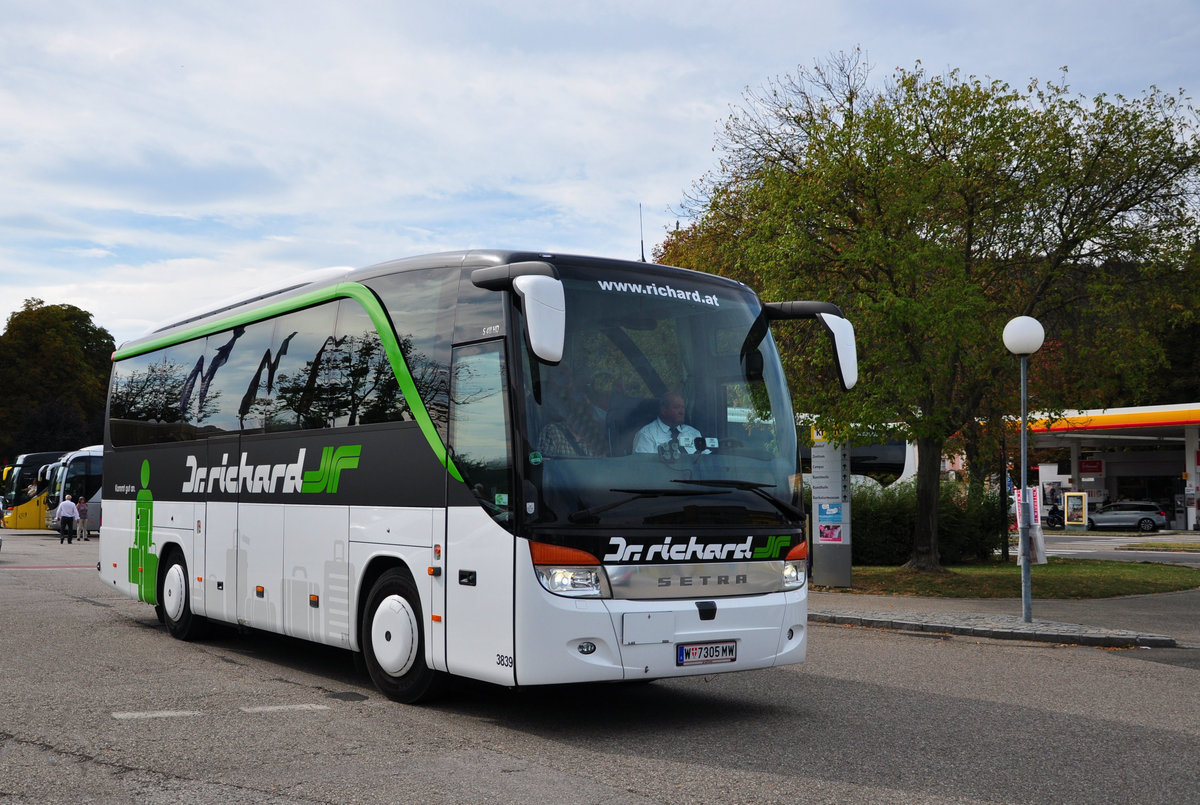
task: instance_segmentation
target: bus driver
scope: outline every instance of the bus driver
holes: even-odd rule
[[[702,435],[696,428],[684,424],[685,412],[685,400],[678,392],[668,392],[661,397],[658,417],[639,431],[634,440],[633,453],[655,453],[660,445],[672,441],[680,442],[682,436],[682,448],[689,453],[695,453],[695,439]]]

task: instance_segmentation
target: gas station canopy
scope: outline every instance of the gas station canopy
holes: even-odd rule
[[[1080,443],[1098,449],[1110,449],[1122,447],[1145,447],[1154,442],[1169,444],[1176,449],[1183,447],[1189,430],[1194,433],[1200,426],[1200,402],[1186,404],[1070,411],[1053,418],[1041,414],[1031,417],[1030,427],[1032,446],[1040,448],[1064,447]]]

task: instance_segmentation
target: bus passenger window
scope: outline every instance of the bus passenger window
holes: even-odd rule
[[[258,402],[259,390],[255,384],[248,385],[265,353],[270,349],[275,322],[269,320],[238,327],[209,337],[206,352],[206,367],[197,402],[198,409],[207,414],[204,420],[204,430],[215,434],[220,432],[233,433],[262,422]]]
[[[418,392],[421,401],[443,440],[447,439],[447,428],[449,383],[450,337],[456,309],[458,281],[457,273],[436,269],[430,269],[376,277],[365,282],[381,299],[394,325],[396,338],[409,374]],[[410,403],[400,398],[400,414],[402,419],[412,419]]]
[[[509,521],[511,508],[510,481],[511,450],[508,436],[505,376],[501,341],[455,349],[452,362],[450,440],[453,461],[486,510],[497,520]]]
[[[333,367],[334,422],[335,426],[345,426],[412,419],[376,328],[369,315],[356,299],[342,299],[339,304],[335,337],[330,354]]]
[[[153,444],[156,440],[156,423],[162,421],[163,399],[168,393],[163,380],[178,378],[181,387],[187,370],[180,367],[171,368],[163,362],[156,362],[156,353],[146,353],[114,363],[109,396],[110,400],[109,427],[113,446],[126,446]]]
[[[266,424],[267,431],[282,431],[325,428],[332,425],[333,414],[330,402],[332,379],[332,369],[328,356],[332,346],[337,309],[337,303],[329,303],[288,314],[278,319],[272,344],[273,366],[273,398]]]

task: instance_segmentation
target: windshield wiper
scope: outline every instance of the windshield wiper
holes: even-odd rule
[[[579,510],[569,515],[568,520],[573,523],[579,523],[590,519],[598,514],[618,507],[630,502],[641,499],[659,497],[677,497],[694,496],[698,494],[706,495],[729,494],[722,491],[702,492],[698,493],[692,490],[652,489],[639,490],[633,489],[610,489],[609,492],[622,493],[630,496],[612,502]]]
[[[691,480],[674,479],[672,483],[732,488],[751,492],[766,500],[784,514],[796,520],[805,521],[805,514],[803,510],[764,491],[767,488],[773,488],[774,484],[759,483],[741,480],[729,479]]]

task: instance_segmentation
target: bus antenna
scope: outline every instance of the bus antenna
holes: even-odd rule
[[[639,231],[641,247],[641,262],[645,263],[646,261],[644,247],[644,230],[642,216],[642,204],[639,202]]]

